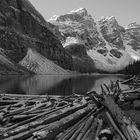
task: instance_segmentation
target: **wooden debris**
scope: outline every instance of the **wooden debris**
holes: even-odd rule
[[[22,95],[4,94],[0,94],[0,140],[47,140],[87,140],[98,139],[101,135],[104,130],[110,130],[113,140],[140,140],[140,132],[135,124],[122,110],[119,106],[123,106],[127,102],[132,102],[140,99],[140,77],[134,76],[124,81],[111,81],[109,86],[105,84],[101,85],[102,92],[98,95],[98,91],[93,91],[84,95],[80,95],[74,94],[65,97],[61,96],[35,95]],[[132,87],[125,91],[120,88],[120,84],[127,84]]]

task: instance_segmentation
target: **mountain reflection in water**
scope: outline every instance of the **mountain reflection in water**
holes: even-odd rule
[[[122,75],[94,75],[86,76],[88,75],[76,76],[72,76],[64,75],[66,76],[60,75],[59,76],[53,75],[35,75],[33,76],[28,77],[26,76],[12,76],[2,77],[0,81],[0,92],[2,93],[29,94],[42,94],[61,95],[69,95],[73,93],[81,94],[85,94],[87,92],[94,90],[98,91],[100,94],[100,85],[104,83],[108,84],[109,82],[110,84],[110,80],[114,81],[118,80],[122,80],[126,77]]]

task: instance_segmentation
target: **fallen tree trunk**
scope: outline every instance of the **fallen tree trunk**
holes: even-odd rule
[[[117,123],[119,127],[122,131],[126,138],[126,139],[130,140],[134,140],[138,139],[136,140],[140,139],[140,132],[137,128],[135,124],[134,124],[130,118],[128,118],[120,108],[115,102],[113,98],[109,95],[105,95],[104,98],[104,104],[114,119],[116,123]]]
[[[75,132],[79,127],[81,124],[85,123],[85,122],[91,115],[95,117],[97,116],[95,115],[98,115],[103,109],[103,107],[98,109],[97,108],[96,106],[94,109],[81,120],[72,127],[65,132],[60,136],[57,137],[56,140],[69,140]]]
[[[125,140],[136,140],[140,139],[140,132],[137,128],[136,126],[131,119],[127,116],[126,115],[120,108],[116,102],[118,101],[118,97],[116,101],[116,98],[118,96],[115,96],[119,93],[114,93],[114,95],[111,94],[109,89],[106,85],[105,87],[107,90],[104,89],[102,85],[101,87],[102,91],[102,93],[103,94],[99,95],[98,96],[96,92],[91,92],[90,97],[94,102],[97,102],[95,103],[99,105],[97,106],[106,106],[104,107],[108,110],[109,114],[107,115],[113,125],[114,129],[117,130],[117,131],[121,137],[122,138]],[[112,121],[111,119],[112,117]],[[116,123],[113,123],[114,122]]]
[[[64,117],[71,114],[72,113],[80,109],[85,108],[88,104],[86,103],[82,105],[78,104],[76,105],[78,106],[68,107],[64,108],[55,112],[54,111],[52,115],[51,113],[43,117],[43,116],[41,116],[42,118],[39,119],[34,121],[27,124],[25,124],[21,126],[19,126],[14,129],[12,127],[12,130],[8,130],[5,132],[4,132],[2,136],[4,137],[5,133],[7,137],[15,135],[19,133],[21,133],[31,129],[39,126],[40,125],[44,125],[50,123],[51,123],[60,119],[63,117]]]
[[[74,113],[66,117],[61,119],[60,121],[56,122],[52,125],[49,126],[44,130],[34,133],[34,138],[38,137],[39,138],[42,140],[46,140],[46,139],[50,140],[54,140],[57,135],[68,128],[74,124],[82,118],[90,111],[92,110],[92,106],[91,109],[89,106],[83,109],[81,109]]]
[[[134,76],[128,79],[121,82],[122,84],[126,84],[132,81],[136,78],[135,74]]]

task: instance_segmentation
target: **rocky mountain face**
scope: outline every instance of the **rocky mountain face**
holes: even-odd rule
[[[17,65],[21,64],[22,65],[21,61],[27,56],[28,56],[28,51],[30,48],[36,50],[37,52],[35,54],[41,55],[45,65],[46,59],[52,60],[52,63],[56,63],[55,64],[60,66],[65,69],[73,70],[72,58],[70,54],[64,49],[60,41],[58,40],[64,40],[64,38],[59,31],[58,28],[50,23],[46,22],[42,16],[40,14],[32,5],[28,0],[0,0],[0,48],[4,50],[5,54],[9,61],[11,61]],[[22,66],[28,69],[26,66],[28,65],[24,65]],[[31,67],[30,72],[34,72]],[[47,70],[43,70],[46,71],[47,73]],[[31,60],[30,58],[29,61]]]
[[[59,75],[69,74],[68,72],[54,63],[50,60],[46,58],[40,54],[35,50],[31,49],[28,49],[27,55],[26,55],[24,59],[23,58],[21,62],[20,60],[20,64],[25,67],[30,71],[34,72],[36,74],[61,74]]]
[[[115,72],[119,71],[123,69],[128,65],[136,60],[140,60],[140,26],[136,23],[131,23],[125,28],[119,25],[115,17],[104,17],[97,21],[95,21],[85,8],[81,8],[64,15],[52,17],[49,22],[45,21],[41,14],[38,12],[28,0],[0,0],[0,67],[0,74],[24,74],[28,73],[43,74],[69,74],[69,71],[75,71],[84,73],[101,72]]]
[[[28,74],[32,72],[25,69],[27,68],[25,68],[9,59],[6,55],[3,49],[0,49],[0,75],[3,74],[1,75],[14,74]]]
[[[94,69],[94,72],[99,72],[98,68],[97,70],[96,68],[93,61],[88,55],[86,49],[84,45],[79,43],[72,43],[66,46],[65,47],[66,51],[67,51],[72,55],[73,61],[73,66],[76,71],[84,73],[92,73]]]
[[[119,25],[116,19],[112,16],[106,17],[102,17],[100,20],[96,21],[92,18],[92,16],[88,14],[87,10],[83,8],[79,8],[81,9],[76,10],[64,15],[52,17],[49,21],[50,22],[59,28],[59,30],[64,37],[63,38],[64,40],[60,41],[63,43],[63,47],[72,55],[74,63],[74,67],[81,69],[81,66],[83,70],[83,71],[92,72],[101,71],[112,72],[116,72],[124,68],[128,65],[134,61],[139,60],[140,58],[140,25],[136,24],[137,23],[132,23],[126,28],[123,27]],[[79,61],[81,65],[83,66],[79,65]]]

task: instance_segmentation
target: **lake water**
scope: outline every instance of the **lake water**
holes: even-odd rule
[[[63,96],[69,95],[73,93],[81,94],[85,94],[87,92],[94,90],[98,91],[100,94],[100,85],[104,83],[109,84],[110,82],[110,80],[123,80],[125,77],[121,75],[94,75],[86,76],[88,75],[76,76],[72,76],[64,75],[66,76],[58,75],[60,76],[52,75],[34,75],[30,76],[2,76],[0,79],[0,92],[3,93],[22,94],[38,94],[61,95],[65,95]]]
[[[65,95],[63,96],[69,95],[73,93],[81,94],[85,94],[87,92],[94,90],[100,93],[100,85],[105,83],[108,84],[109,84],[111,79],[113,81],[120,80],[126,79],[124,78],[127,76],[119,75],[94,75],[86,76],[88,75],[78,76],[68,76],[44,75],[34,75],[32,76],[2,76],[0,79],[0,93],[25,94],[38,94],[61,95]],[[140,114],[140,109],[137,110],[136,111],[134,107],[129,107],[129,109],[125,112],[132,117],[135,122],[137,122],[137,123],[140,129],[140,120],[139,122]],[[140,106],[140,102],[138,101],[136,101],[135,106]],[[124,86],[123,86],[122,88],[129,88]]]

